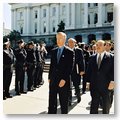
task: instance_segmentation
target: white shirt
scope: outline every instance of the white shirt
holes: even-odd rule
[[[101,52],[101,62],[105,53],[105,50],[102,54]],[[98,59],[100,54],[98,52],[97,54],[97,62],[98,64]]]

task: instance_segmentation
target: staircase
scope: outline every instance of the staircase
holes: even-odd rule
[[[47,59],[46,58],[44,68],[43,72],[44,72],[48,73],[50,68],[50,61],[51,60]]]

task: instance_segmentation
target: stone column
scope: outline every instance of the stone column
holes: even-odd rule
[[[83,28],[87,28],[88,26],[88,3],[84,3],[84,15],[83,24]]]
[[[49,34],[49,33],[50,29],[49,31],[50,26],[49,28],[50,24],[49,26],[50,18],[50,8],[49,4],[48,4],[46,12],[47,16],[46,14],[46,23],[47,21],[46,26],[46,33]]]
[[[71,7],[72,11],[71,9],[72,13],[71,24],[71,25],[74,30],[75,26],[75,3],[70,3],[72,4]]]
[[[24,23],[23,34],[26,34],[27,32],[27,7],[25,7],[24,10]]]
[[[60,3],[59,3],[55,6],[57,6],[56,9],[56,31],[57,29],[58,26],[57,25],[59,24],[60,20]]]
[[[102,25],[102,3],[98,3],[98,22],[96,26],[99,27],[103,26]]]
[[[11,29],[14,30],[14,10],[12,8],[11,13]]]
[[[41,21],[40,16],[40,5],[38,9],[38,15],[37,22],[38,26],[37,27],[38,31],[37,29],[37,34],[40,34],[41,29],[40,31],[41,24],[40,26]]]
[[[32,32],[29,30],[31,30],[30,25],[31,27],[30,22],[31,18],[30,17],[30,7],[27,7],[27,18],[26,22],[27,20],[26,25],[26,33],[29,34]]]
[[[17,30],[17,18],[16,20],[17,16],[16,9],[14,9],[14,30]]]
[[[70,21],[70,3],[67,3],[66,6],[66,19],[67,17],[66,22],[66,27],[69,28],[70,24],[69,19]]]

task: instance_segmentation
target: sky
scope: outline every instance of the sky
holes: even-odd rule
[[[5,28],[10,29],[11,29],[11,6],[7,3],[3,3],[3,21],[5,25]]]

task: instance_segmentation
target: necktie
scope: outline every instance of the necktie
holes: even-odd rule
[[[58,48],[57,57],[57,62],[58,64],[61,56],[61,50],[62,49]]]
[[[98,61],[98,70],[100,68],[101,60],[101,54],[99,54]]]

